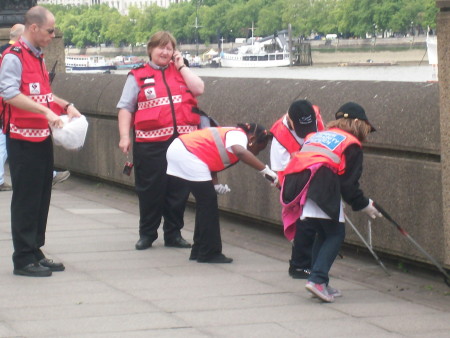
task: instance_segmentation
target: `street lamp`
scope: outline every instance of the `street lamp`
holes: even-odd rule
[[[203,0],[197,0],[196,3],[196,13],[195,24],[193,27],[195,28],[195,32],[196,50],[196,56],[198,56],[199,46],[199,41],[198,28],[200,28],[203,26],[199,26],[198,23],[198,9],[202,1]]]

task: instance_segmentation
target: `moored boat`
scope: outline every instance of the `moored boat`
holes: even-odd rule
[[[117,68],[118,69],[131,69],[139,66],[145,63],[143,59],[136,56],[128,55],[130,56],[124,56],[120,55],[122,56],[116,56],[114,60],[114,64]]]
[[[287,38],[286,40],[287,31],[285,30],[273,35],[260,39],[256,42],[252,35],[251,44],[241,46],[233,52],[228,53],[222,52],[220,55],[220,63],[222,67],[248,67],[252,68],[259,67],[272,67],[289,66],[291,62],[288,47]]]
[[[109,64],[106,61],[105,57],[100,55],[67,55],[65,58],[66,68],[66,72],[73,72],[96,73],[107,73],[118,68],[115,65]]]

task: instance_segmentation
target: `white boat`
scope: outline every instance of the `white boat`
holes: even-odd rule
[[[287,31],[281,31],[275,36],[271,36],[255,41],[253,37],[251,38],[252,44],[240,46],[234,53],[228,53],[222,52],[220,56],[220,63],[222,67],[247,67],[251,68],[260,67],[271,67],[290,66],[290,57],[287,45],[286,37]]]
[[[105,57],[100,55],[67,55],[65,58],[66,68],[66,72],[72,72],[95,73],[107,73],[118,68],[115,65],[109,64],[106,61]]]

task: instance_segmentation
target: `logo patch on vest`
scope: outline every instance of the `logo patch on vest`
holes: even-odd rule
[[[11,49],[11,51],[13,51],[17,53],[21,53],[21,48],[17,46],[13,46]]]
[[[29,87],[30,94],[35,95],[40,94],[40,84],[38,83],[31,83],[30,82]]]
[[[155,83],[155,79],[153,78],[148,78],[144,80],[144,84],[153,84]]]
[[[320,132],[313,135],[305,144],[313,143],[317,143],[321,144],[329,149],[333,151],[334,150],[346,139],[346,137],[340,134],[335,133],[333,132],[327,131],[325,132]]]
[[[155,89],[154,87],[144,88],[144,93],[147,99],[148,100],[156,98],[156,94]]]

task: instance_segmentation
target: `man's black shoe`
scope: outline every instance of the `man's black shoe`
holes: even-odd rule
[[[226,255],[220,254],[218,255],[216,255],[210,258],[204,259],[199,258],[198,257],[197,262],[202,263],[230,263],[234,260],[233,259],[225,256]]]
[[[189,259],[190,260],[197,260],[198,256],[198,253],[195,252],[195,253],[191,251],[191,253]]]
[[[20,269],[15,269],[13,270],[13,274],[17,275],[33,277],[47,277],[52,275],[52,271],[47,267],[42,266],[38,263],[31,263]]]
[[[165,246],[167,247],[186,248],[191,248],[191,244],[189,243],[180,236],[174,239],[165,241]]]
[[[137,242],[135,245],[136,250],[144,250],[151,247],[153,242],[150,238],[142,237],[137,241]]]
[[[297,268],[293,266],[290,266],[289,269],[289,274],[292,278],[297,279],[307,279],[310,277],[311,271],[308,269]]]
[[[39,263],[40,265],[49,269],[54,272],[57,271],[64,271],[65,269],[65,265],[64,267],[63,263],[58,262],[54,262],[53,260],[46,258],[44,258],[39,261]]]

